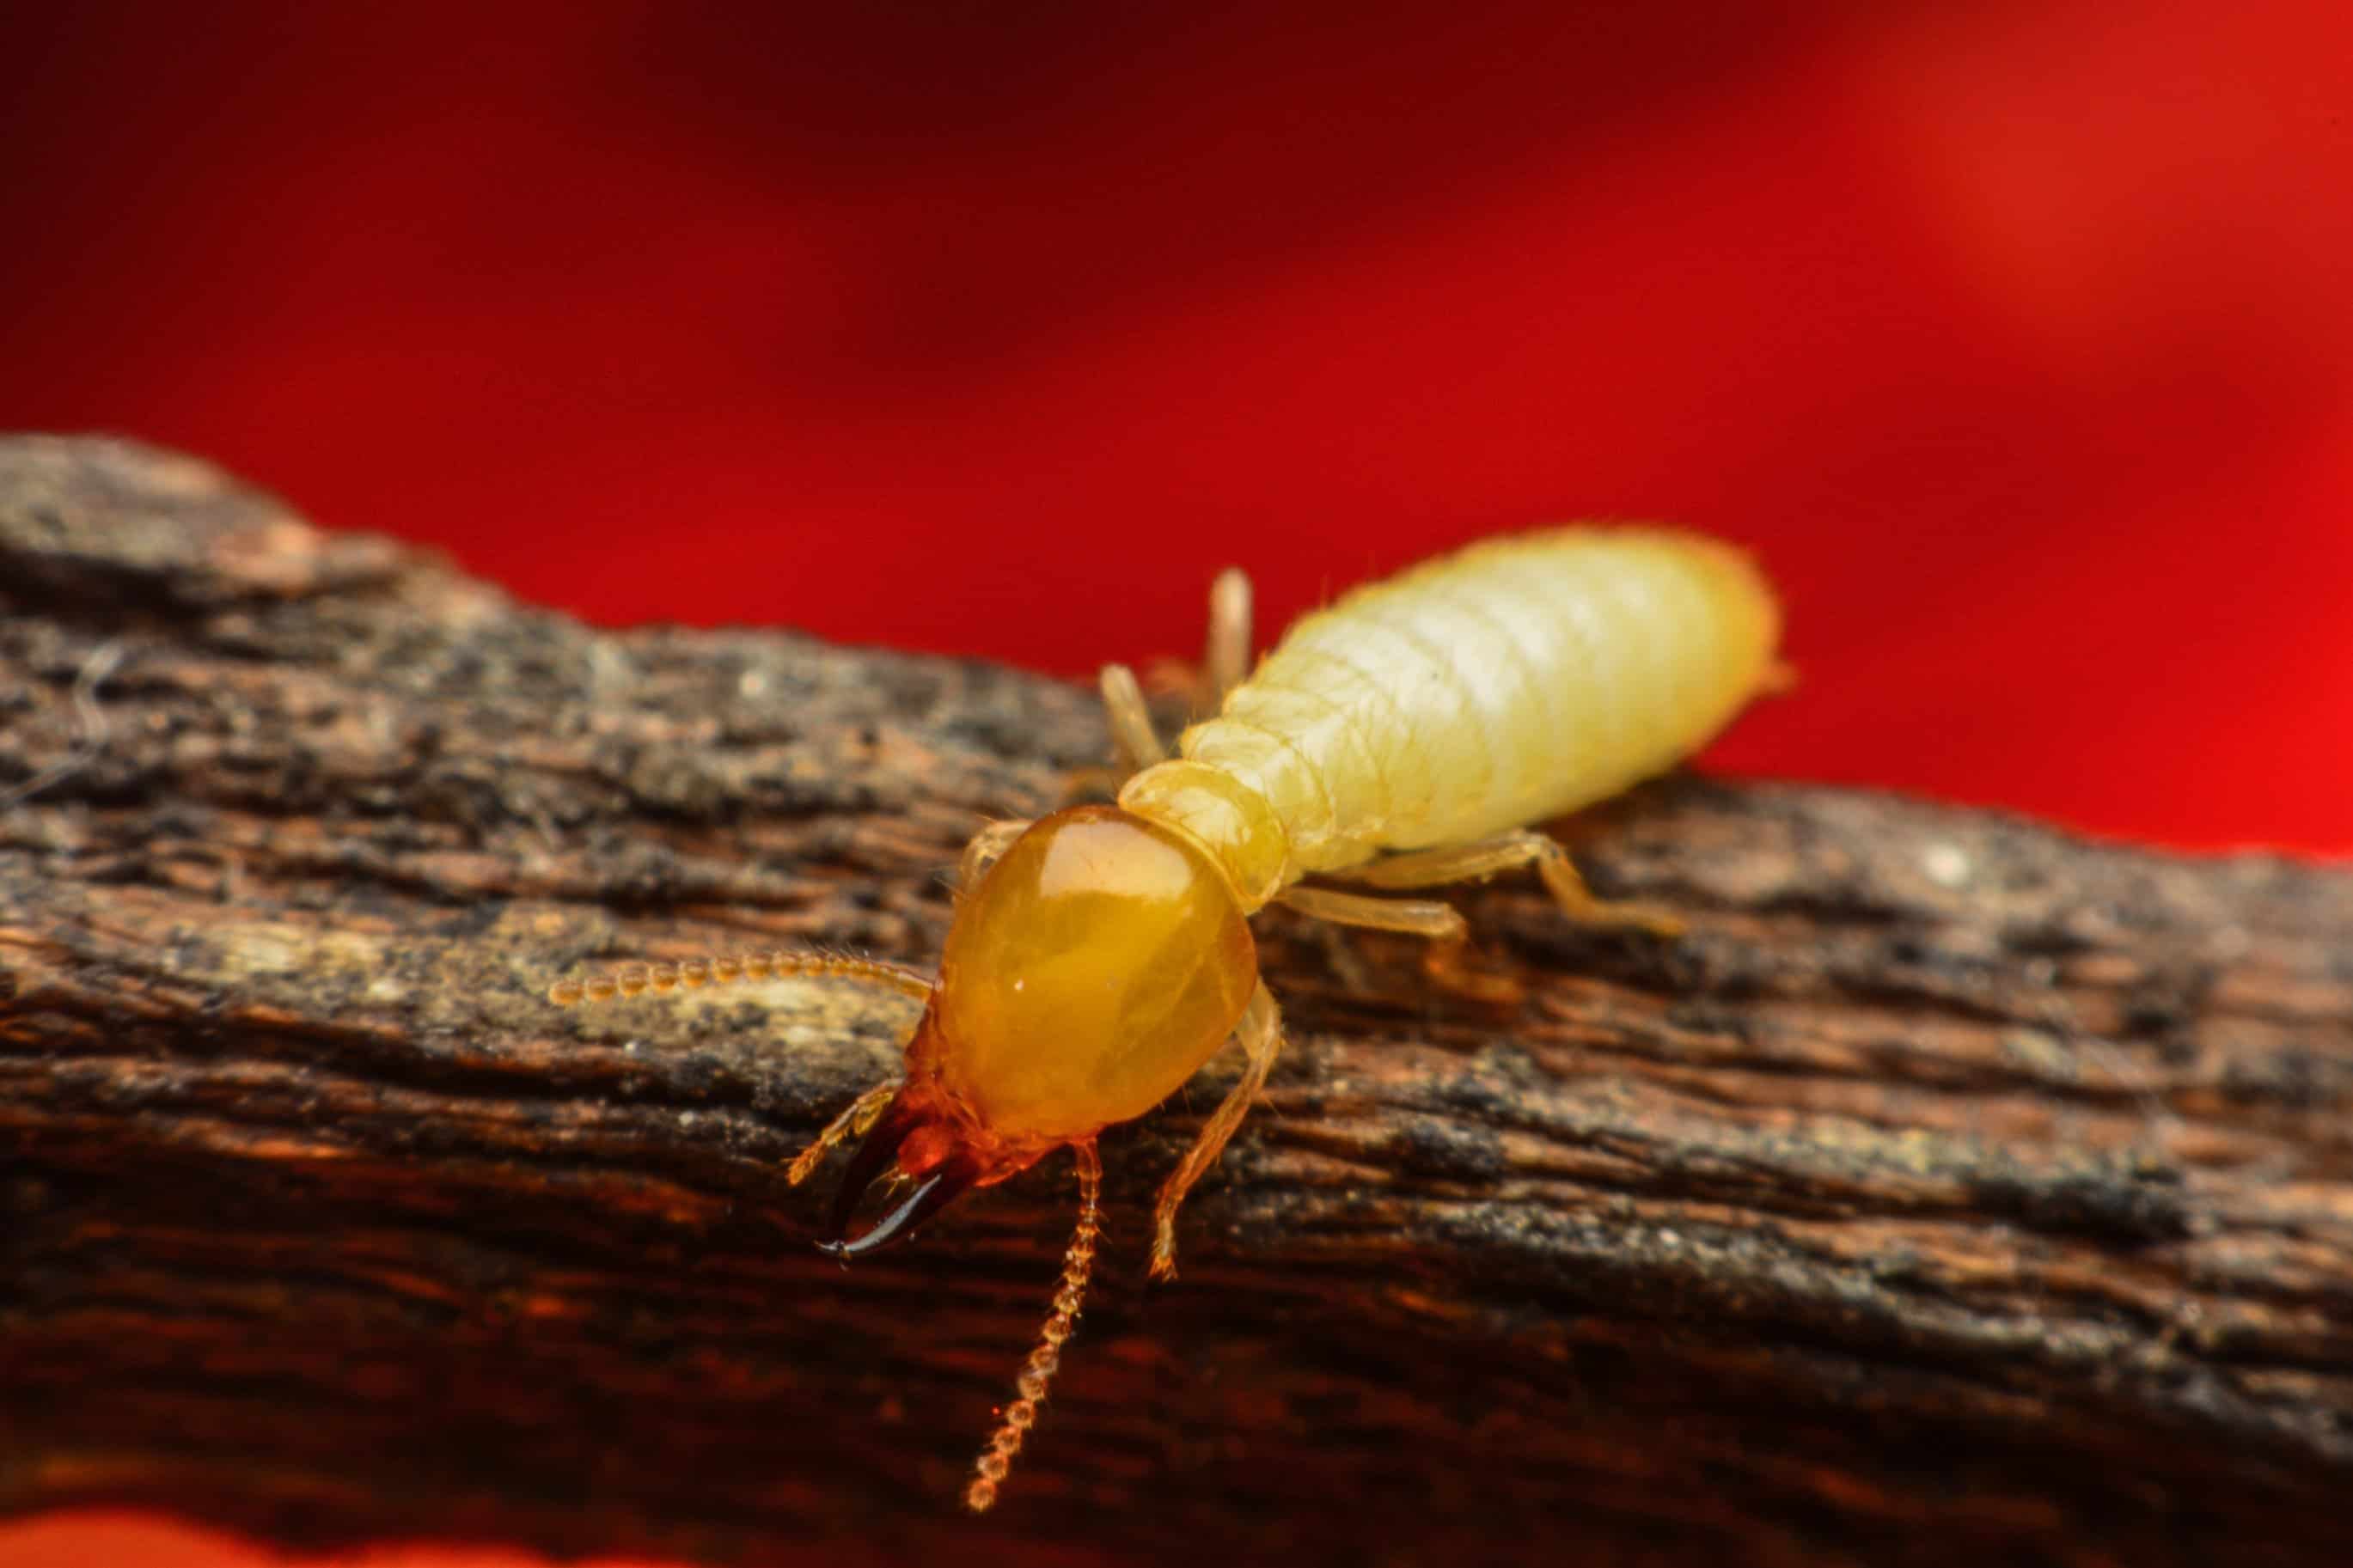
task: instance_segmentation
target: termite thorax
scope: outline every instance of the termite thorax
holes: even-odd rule
[[[1118,802],[1124,810],[1187,835],[1203,849],[1227,877],[1244,912],[1255,912],[1296,878],[1291,864],[1289,839],[1273,808],[1261,795],[1223,770],[1185,759],[1158,763],[1133,776],[1121,790]]]

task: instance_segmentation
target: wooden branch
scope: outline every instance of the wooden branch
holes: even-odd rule
[[[1484,960],[1529,984],[1524,1007],[1486,1010],[1424,989],[1405,943],[1265,920],[1264,963],[1293,1034],[1269,1099],[1184,1217],[1182,1280],[1143,1286],[1147,1195],[1232,1069],[1108,1142],[1110,1235],[1099,1293],[1005,1504],[981,1523],[955,1511],[963,1474],[1043,1310],[1072,1201],[1066,1164],[966,1201],[909,1248],[842,1270],[807,1246],[825,1193],[785,1187],[783,1160],[892,1060],[909,1006],[840,987],[791,984],[556,1013],[543,986],[591,960],[817,942],[928,963],[950,909],[942,872],[984,816],[1035,814],[1106,750],[1089,694],[1006,669],[741,632],[592,633],[385,540],[321,532],[203,465],[115,443],[23,438],[0,447],[0,1510],[107,1500],[167,1506],[299,1545],[426,1535],[753,1561],[1234,1561],[2233,1563],[2343,1561],[2353,1416],[2353,876],[2255,857],[2197,862],[2084,843],[2018,821],[1829,789],[1671,780],[1577,829],[1594,881],[1686,913],[1684,941],[1571,931],[1516,879],[1465,898]]]

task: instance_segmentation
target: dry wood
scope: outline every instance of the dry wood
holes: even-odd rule
[[[1524,1006],[1478,1007],[1419,984],[1408,942],[1264,921],[1264,964],[1293,1033],[1269,1099],[1185,1216],[1183,1279],[1142,1284],[1147,1196],[1232,1068],[1107,1142],[1109,1236],[1099,1293],[1007,1501],[979,1524],[955,1512],[959,1479],[1044,1307],[1072,1202],[1066,1163],[965,1201],[911,1247],[844,1271],[807,1246],[825,1193],[783,1185],[785,1158],[891,1061],[908,1005],[806,984],[555,1012],[543,986],[590,960],[821,942],[926,963],[950,910],[943,871],[984,816],[1037,812],[1106,752],[1095,702],[1076,688],[980,664],[837,648],[781,633],[592,632],[381,539],[321,532],[205,466],[121,444],[24,438],[0,446],[0,1510],[102,1500],[162,1505],[299,1544],[430,1535],[757,1561],[1118,1561],[2194,1563],[2344,1561],[2353,1436],[2353,876],[2258,857],[2194,861],[2080,842],[2024,822],[1838,790],[1670,780],[1576,829],[1594,882],[1685,913],[1686,939],[1572,931],[1517,879],[1465,896],[1484,963],[1527,983]]]

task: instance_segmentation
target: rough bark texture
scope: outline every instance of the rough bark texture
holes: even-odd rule
[[[1525,980],[1525,1005],[1482,1008],[1419,984],[1407,942],[1264,920],[1263,960],[1293,1037],[1268,1100],[1184,1216],[1180,1282],[1141,1281],[1148,1196],[1232,1068],[1108,1141],[1110,1237],[1097,1295],[1006,1502],[978,1523],[955,1510],[958,1484],[1040,1316],[1071,1210],[1067,1164],[965,1201],[911,1247],[843,1270],[807,1246],[825,1187],[786,1188],[785,1157],[890,1063],[910,1006],[837,985],[779,984],[559,1013],[541,1000],[550,978],[614,957],[818,942],[927,963],[950,910],[943,870],[983,816],[1034,814],[1106,750],[1094,702],[1081,689],[984,665],[831,647],[785,634],[586,630],[380,539],[320,532],[209,468],[120,444],[20,438],[1,446],[0,1033],[0,1510],[101,1500],[160,1504],[301,1545],[425,1535],[764,1562],[1123,1561],[2183,1563],[2344,1561],[2353,1438],[2353,876],[2259,858],[2193,861],[2079,842],[2027,823],[1837,790],[1670,780],[1575,830],[1594,881],[1686,913],[1684,940],[1571,930],[1516,879],[1464,896],[1486,964]]]

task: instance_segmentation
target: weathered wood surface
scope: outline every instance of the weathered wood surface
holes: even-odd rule
[[[950,909],[943,870],[983,816],[1036,812],[1106,747],[1084,691],[985,665],[830,647],[780,633],[590,632],[382,540],[321,532],[206,467],[122,445],[20,438],[0,449],[0,791],[46,779],[0,812],[0,1510],[100,1500],[158,1504],[301,1544],[432,1535],[765,1562],[1116,1561],[2202,1563],[2347,1561],[2353,1486],[2353,876],[2264,858],[2189,861],[2078,842],[2030,824],[1829,789],[1668,782],[1579,831],[1595,881],[1686,912],[1685,940],[1572,931],[1516,880],[1465,896],[1486,963],[1528,982],[1525,1006],[1482,1009],[1419,984],[1405,944],[1267,919],[1263,956],[1293,1035],[1269,1100],[1185,1215],[1181,1281],[1142,1284],[1147,1195],[1231,1068],[1109,1143],[1111,1237],[1100,1287],[1046,1419],[996,1516],[963,1519],[956,1488],[1043,1309],[1071,1202],[1066,1165],[965,1201],[911,1247],[843,1270],[807,1246],[824,1193],[784,1186],[783,1159],[889,1061],[909,1008],[845,989],[790,984],[558,1014],[541,989],[585,962],[739,945],[829,943],[926,963]]]

